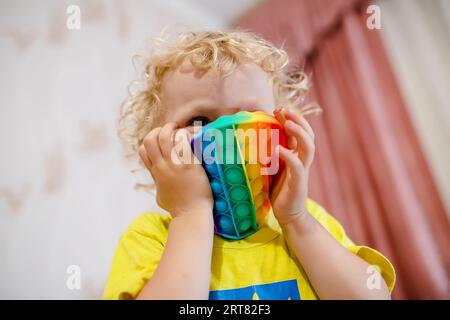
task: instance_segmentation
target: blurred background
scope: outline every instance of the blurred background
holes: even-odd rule
[[[135,183],[149,181],[146,173],[131,173],[137,164],[125,158],[115,128],[120,103],[126,95],[127,84],[137,78],[130,59],[135,53],[148,53],[150,39],[166,27],[219,29],[235,27],[256,32],[278,45],[284,44],[294,65],[304,66],[314,79],[310,97],[321,104],[324,114],[310,119],[317,136],[317,153],[311,180],[311,196],[337,217],[355,242],[372,246],[386,254],[396,267],[398,281],[392,297],[399,299],[450,299],[450,227],[450,0],[385,0],[373,1],[351,0],[195,0],[75,1],[48,0],[42,1],[0,0],[0,299],[100,299],[115,247],[121,234],[132,220],[144,211],[158,210],[152,195],[134,190]],[[74,268],[81,274],[80,288],[67,285]],[[71,29],[66,23],[80,9],[80,28]]]

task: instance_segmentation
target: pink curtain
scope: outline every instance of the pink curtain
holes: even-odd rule
[[[309,118],[317,136],[317,152],[311,179],[310,196],[319,202],[340,220],[353,240],[360,244],[367,244],[383,252],[394,264],[397,274],[397,283],[392,297],[402,299],[441,299],[450,298],[449,280],[450,270],[450,228],[446,214],[401,96],[378,33],[366,27],[368,1],[352,0],[329,1],[325,0],[268,0],[238,22],[240,28],[253,31],[279,45],[283,43],[289,53],[293,64],[303,66],[312,74],[313,87],[309,98],[320,104],[324,111],[321,116]]]

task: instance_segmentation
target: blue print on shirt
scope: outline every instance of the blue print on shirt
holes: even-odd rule
[[[301,300],[296,278],[289,280],[264,284],[256,285],[233,289],[209,291],[209,300],[290,300]]]

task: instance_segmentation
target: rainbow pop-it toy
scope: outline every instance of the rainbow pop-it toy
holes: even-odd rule
[[[277,144],[285,145],[285,136],[281,125],[274,117],[262,112],[247,112],[243,111],[232,115],[223,116],[201,128],[191,141],[191,145],[197,158],[201,161],[203,167],[207,173],[214,199],[214,211],[215,233],[225,238],[232,239],[242,239],[256,232],[264,221],[271,208],[269,197],[270,186],[282,163],[274,155],[274,149]]]

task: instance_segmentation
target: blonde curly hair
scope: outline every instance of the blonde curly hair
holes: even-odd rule
[[[285,50],[277,47],[260,37],[252,33],[240,31],[201,31],[179,33],[174,43],[163,37],[154,38],[152,55],[142,56],[134,56],[144,61],[143,70],[139,73],[139,78],[130,84],[127,97],[121,105],[118,132],[121,139],[127,145],[136,153],[144,138],[151,129],[161,124],[164,107],[161,97],[161,85],[164,75],[170,70],[175,68],[184,61],[188,61],[197,69],[205,72],[212,69],[222,72],[233,72],[236,66],[243,63],[253,63],[258,65],[270,76],[274,97],[277,105],[287,107],[301,107],[306,93],[309,87],[308,76],[301,70],[288,70],[289,59]],[[303,114],[318,111],[315,106],[308,105],[301,108]]]

